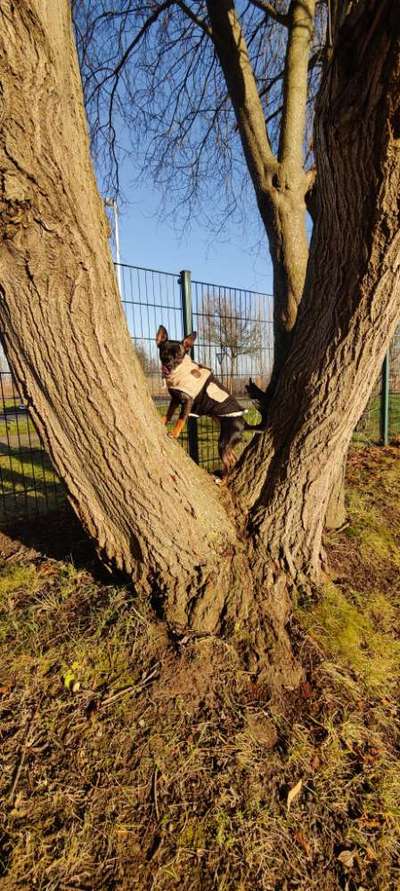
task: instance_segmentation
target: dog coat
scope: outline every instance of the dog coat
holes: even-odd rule
[[[166,379],[168,390],[178,396],[182,402],[186,395],[194,400],[190,416],[195,417],[206,415],[217,417],[238,417],[243,415],[245,410],[241,407],[239,403],[215,378],[211,370],[200,366],[193,362],[189,355],[186,355],[182,361],[170,374]]]

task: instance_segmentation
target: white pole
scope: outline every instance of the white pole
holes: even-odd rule
[[[112,208],[114,217],[115,252],[116,253],[117,275],[117,280],[121,299],[123,299],[123,292],[121,268],[120,249],[119,224],[119,212],[117,202],[113,199],[106,199],[104,201],[105,206]]]

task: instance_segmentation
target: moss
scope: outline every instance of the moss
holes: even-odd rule
[[[205,822],[196,819],[189,819],[184,827],[179,834],[178,841],[178,846],[180,847],[191,848],[195,850],[204,848],[206,845],[206,835],[207,835]]]
[[[0,598],[13,593],[22,590],[30,594],[34,593],[40,586],[40,578],[34,565],[30,564],[17,564],[3,568],[0,573]]]
[[[381,562],[392,562],[396,567],[400,567],[400,549],[391,518],[385,515],[384,506],[377,505],[374,488],[372,487],[364,493],[350,489],[348,496],[348,507],[351,523],[346,532],[346,536],[351,539],[356,539],[359,543],[363,561],[368,564],[377,560]]]
[[[390,693],[397,682],[400,670],[400,642],[387,634],[377,626],[376,618],[377,610],[387,620],[393,621],[395,614],[389,602],[385,604],[383,596],[372,597],[370,601],[364,597],[364,604],[358,606],[335,585],[328,584],[319,603],[313,607],[312,611],[298,610],[298,617],[309,633],[323,648],[327,656],[339,661],[356,673],[370,691]]]

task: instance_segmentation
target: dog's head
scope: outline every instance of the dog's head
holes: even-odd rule
[[[156,343],[159,349],[163,377],[168,377],[177,366],[181,363],[185,356],[191,349],[196,339],[197,333],[193,332],[181,341],[168,340],[168,333],[165,327],[160,325],[156,335]]]

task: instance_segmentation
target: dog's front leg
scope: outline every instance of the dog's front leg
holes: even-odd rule
[[[181,433],[192,408],[193,404],[193,399],[189,397],[185,397],[181,409],[179,418],[174,427],[173,431],[169,434],[172,438],[177,439]]]
[[[172,419],[174,414],[180,403],[176,395],[172,395],[170,403],[167,412],[165,416],[161,418],[162,424],[167,425]]]

